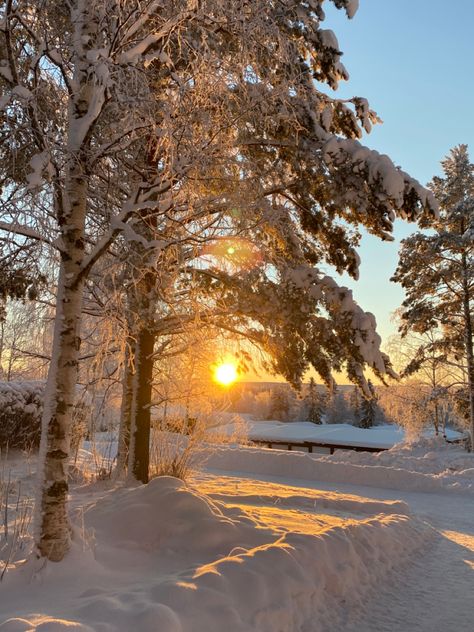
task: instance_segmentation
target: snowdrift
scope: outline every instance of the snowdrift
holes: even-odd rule
[[[360,515],[353,513],[350,519],[329,514],[331,502],[323,503],[325,492],[317,492],[317,498],[327,513],[318,513],[307,506],[298,514],[305,529],[264,526],[253,518],[244,506],[213,500],[173,478],[163,477],[152,480],[147,486],[107,491],[77,515],[74,549],[65,561],[38,569],[30,562],[8,573],[0,591],[0,632],[7,632],[155,632],[208,632],[212,630],[231,632],[295,632],[333,625],[350,606],[358,603],[394,568],[403,563],[431,537],[430,528],[406,514],[404,504],[376,503]],[[361,508],[352,504],[351,511],[356,512]]]
[[[457,475],[465,478],[470,477],[474,483],[474,454],[468,452],[460,445],[449,444],[441,437],[421,437],[414,441],[398,443],[389,450],[378,453],[336,451],[333,455],[326,457],[329,462],[336,463],[349,463],[366,466],[376,465],[400,469],[404,469],[408,471],[432,475]]]
[[[441,438],[420,439],[417,444],[398,444],[388,451],[375,454],[340,450],[331,455],[324,456],[302,452],[248,447],[217,447],[207,455],[206,467],[210,469],[280,477],[325,482],[334,482],[407,491],[428,492],[439,492],[448,491],[470,495],[474,494],[474,454],[469,454],[461,447],[448,444]]]

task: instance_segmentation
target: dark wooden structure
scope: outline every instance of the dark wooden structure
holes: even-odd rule
[[[336,449],[343,450],[363,451],[377,453],[389,449],[389,448],[366,446],[360,446],[345,444],[335,444],[327,442],[299,441],[278,440],[264,439],[250,439],[252,444],[273,448],[291,450],[300,448],[310,453],[313,453],[313,448],[327,448],[332,455]]]

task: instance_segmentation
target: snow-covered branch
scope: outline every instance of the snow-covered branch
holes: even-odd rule
[[[0,230],[5,232],[23,236],[38,241],[45,243],[55,248],[58,248],[58,245],[49,240],[46,236],[31,228],[27,226],[14,222],[6,222],[0,221]]]

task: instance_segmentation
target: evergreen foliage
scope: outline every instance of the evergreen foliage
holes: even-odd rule
[[[370,398],[365,397],[362,399],[361,410],[360,408],[361,415],[359,423],[359,427],[367,429],[372,427],[374,424],[376,419],[377,405],[377,397],[374,386],[370,380],[368,380],[368,384],[371,395]]]
[[[319,391],[314,379],[311,376],[309,383],[307,393],[303,400],[304,412],[304,420],[316,424],[321,424],[326,408],[324,395]]]
[[[29,451],[39,447],[41,432],[41,421],[43,408],[45,385],[44,381],[33,381],[23,380],[6,382],[0,381],[0,449],[18,449]],[[75,405],[71,433],[72,453],[76,450],[85,434],[90,414],[88,402],[79,398]]]
[[[346,423],[350,413],[343,391],[340,388],[334,387],[328,392],[327,402],[328,400],[326,419],[327,423],[334,424]]]
[[[0,238],[0,250],[1,254],[0,267],[0,322],[6,318],[7,304],[8,299],[21,300],[27,299],[32,300],[36,299],[40,289],[46,282],[46,278],[39,270],[38,253],[37,249],[30,245],[23,245],[19,247],[11,247],[11,244],[3,245],[4,240]]]
[[[467,145],[460,145],[451,150],[450,155],[442,161],[444,177],[434,177],[430,185],[440,204],[439,217],[431,223],[421,222],[422,228],[431,228],[430,233],[418,232],[403,241],[400,253],[400,260],[393,280],[399,282],[405,290],[406,298],[403,303],[401,332],[404,336],[410,331],[425,334],[431,332],[431,338],[419,347],[406,373],[414,373],[433,357],[441,359],[448,358],[458,370],[460,376],[466,375],[466,390],[468,394],[471,444],[474,440],[474,366],[473,343],[474,277],[474,165],[470,162]]]
[[[272,389],[271,394],[269,408],[269,419],[284,421],[289,421],[290,415],[290,400],[288,390],[286,386],[278,386]]]
[[[0,449],[19,449],[28,450],[38,447],[41,433],[41,417],[43,406],[43,399],[44,383],[22,381],[24,382],[0,382]]]
[[[349,403],[351,411],[353,418],[353,423],[355,426],[359,426],[361,420],[362,410],[362,406],[360,389],[355,385],[351,392],[349,399]]]

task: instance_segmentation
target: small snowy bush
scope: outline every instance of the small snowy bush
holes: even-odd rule
[[[27,449],[39,446],[41,428],[42,402],[44,387],[44,383],[37,381],[27,381],[23,382],[0,382],[0,447]]]
[[[24,449],[28,450],[39,446],[41,431],[41,420],[43,409],[43,398],[45,385],[44,381],[24,381],[20,382],[0,382],[0,448]],[[73,452],[77,450],[85,432],[88,407],[84,402],[79,402],[75,407],[73,417],[73,424],[71,436],[71,448]]]

